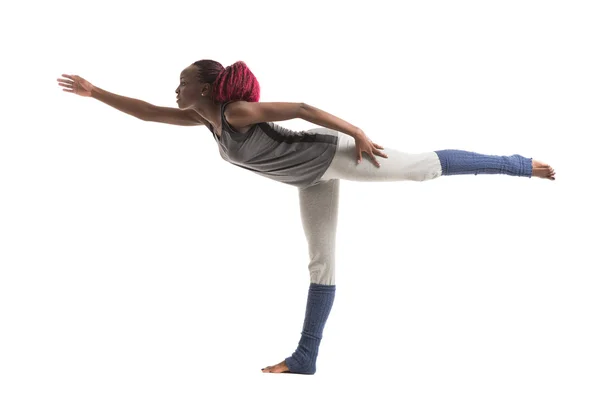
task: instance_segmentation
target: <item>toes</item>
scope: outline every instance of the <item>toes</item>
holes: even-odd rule
[[[262,372],[267,373],[277,373],[288,372],[289,370],[285,361],[282,361],[281,363],[271,366],[266,367],[261,369]]]
[[[547,177],[551,177],[555,175],[555,172],[553,168],[549,166],[545,166],[547,167],[542,167],[536,168],[539,174],[539,176]]]

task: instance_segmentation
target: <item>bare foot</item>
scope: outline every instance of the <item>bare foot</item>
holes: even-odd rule
[[[555,180],[555,173],[554,169],[547,164],[540,161],[532,159],[532,176],[554,180]]]
[[[269,366],[262,369],[263,373],[278,373],[289,372],[289,369],[286,364],[285,360],[273,366]]]

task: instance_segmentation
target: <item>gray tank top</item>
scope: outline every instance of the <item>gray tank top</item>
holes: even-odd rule
[[[225,116],[225,108],[231,101],[221,104],[221,117],[222,131],[220,139],[210,124],[206,125],[211,132],[218,146],[221,157],[226,161],[232,164],[251,171],[265,177],[301,188],[305,188],[316,184],[330,165],[335,154],[339,138],[340,132],[322,127],[305,131],[293,131],[280,126],[272,122],[264,122],[253,125],[247,133],[241,133],[234,130],[227,122]]]

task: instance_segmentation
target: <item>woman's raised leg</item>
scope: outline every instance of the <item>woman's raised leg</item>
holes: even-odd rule
[[[548,165],[532,159],[516,154],[510,156],[490,155],[468,151],[450,149],[416,153],[408,153],[399,151],[393,148],[386,147],[382,150],[388,157],[376,156],[381,167],[375,166],[369,156],[363,155],[363,162],[358,165],[354,138],[339,132],[339,140],[337,150],[331,164],[320,180],[338,179],[354,181],[384,182],[409,180],[414,181],[421,181],[430,180],[445,175],[473,174],[504,174],[516,176],[530,177],[534,176],[554,179],[554,170]]]

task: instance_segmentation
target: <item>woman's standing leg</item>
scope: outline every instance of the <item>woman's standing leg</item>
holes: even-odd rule
[[[335,298],[335,261],[336,233],[338,217],[339,180],[333,179],[326,182],[321,182],[306,188],[299,188],[299,200],[302,222],[308,245],[309,257],[309,262],[308,266],[310,279],[304,322],[300,340],[296,350],[282,362],[274,366],[265,368],[262,372],[286,372],[304,374],[314,374],[316,370],[316,361],[323,331]]]

